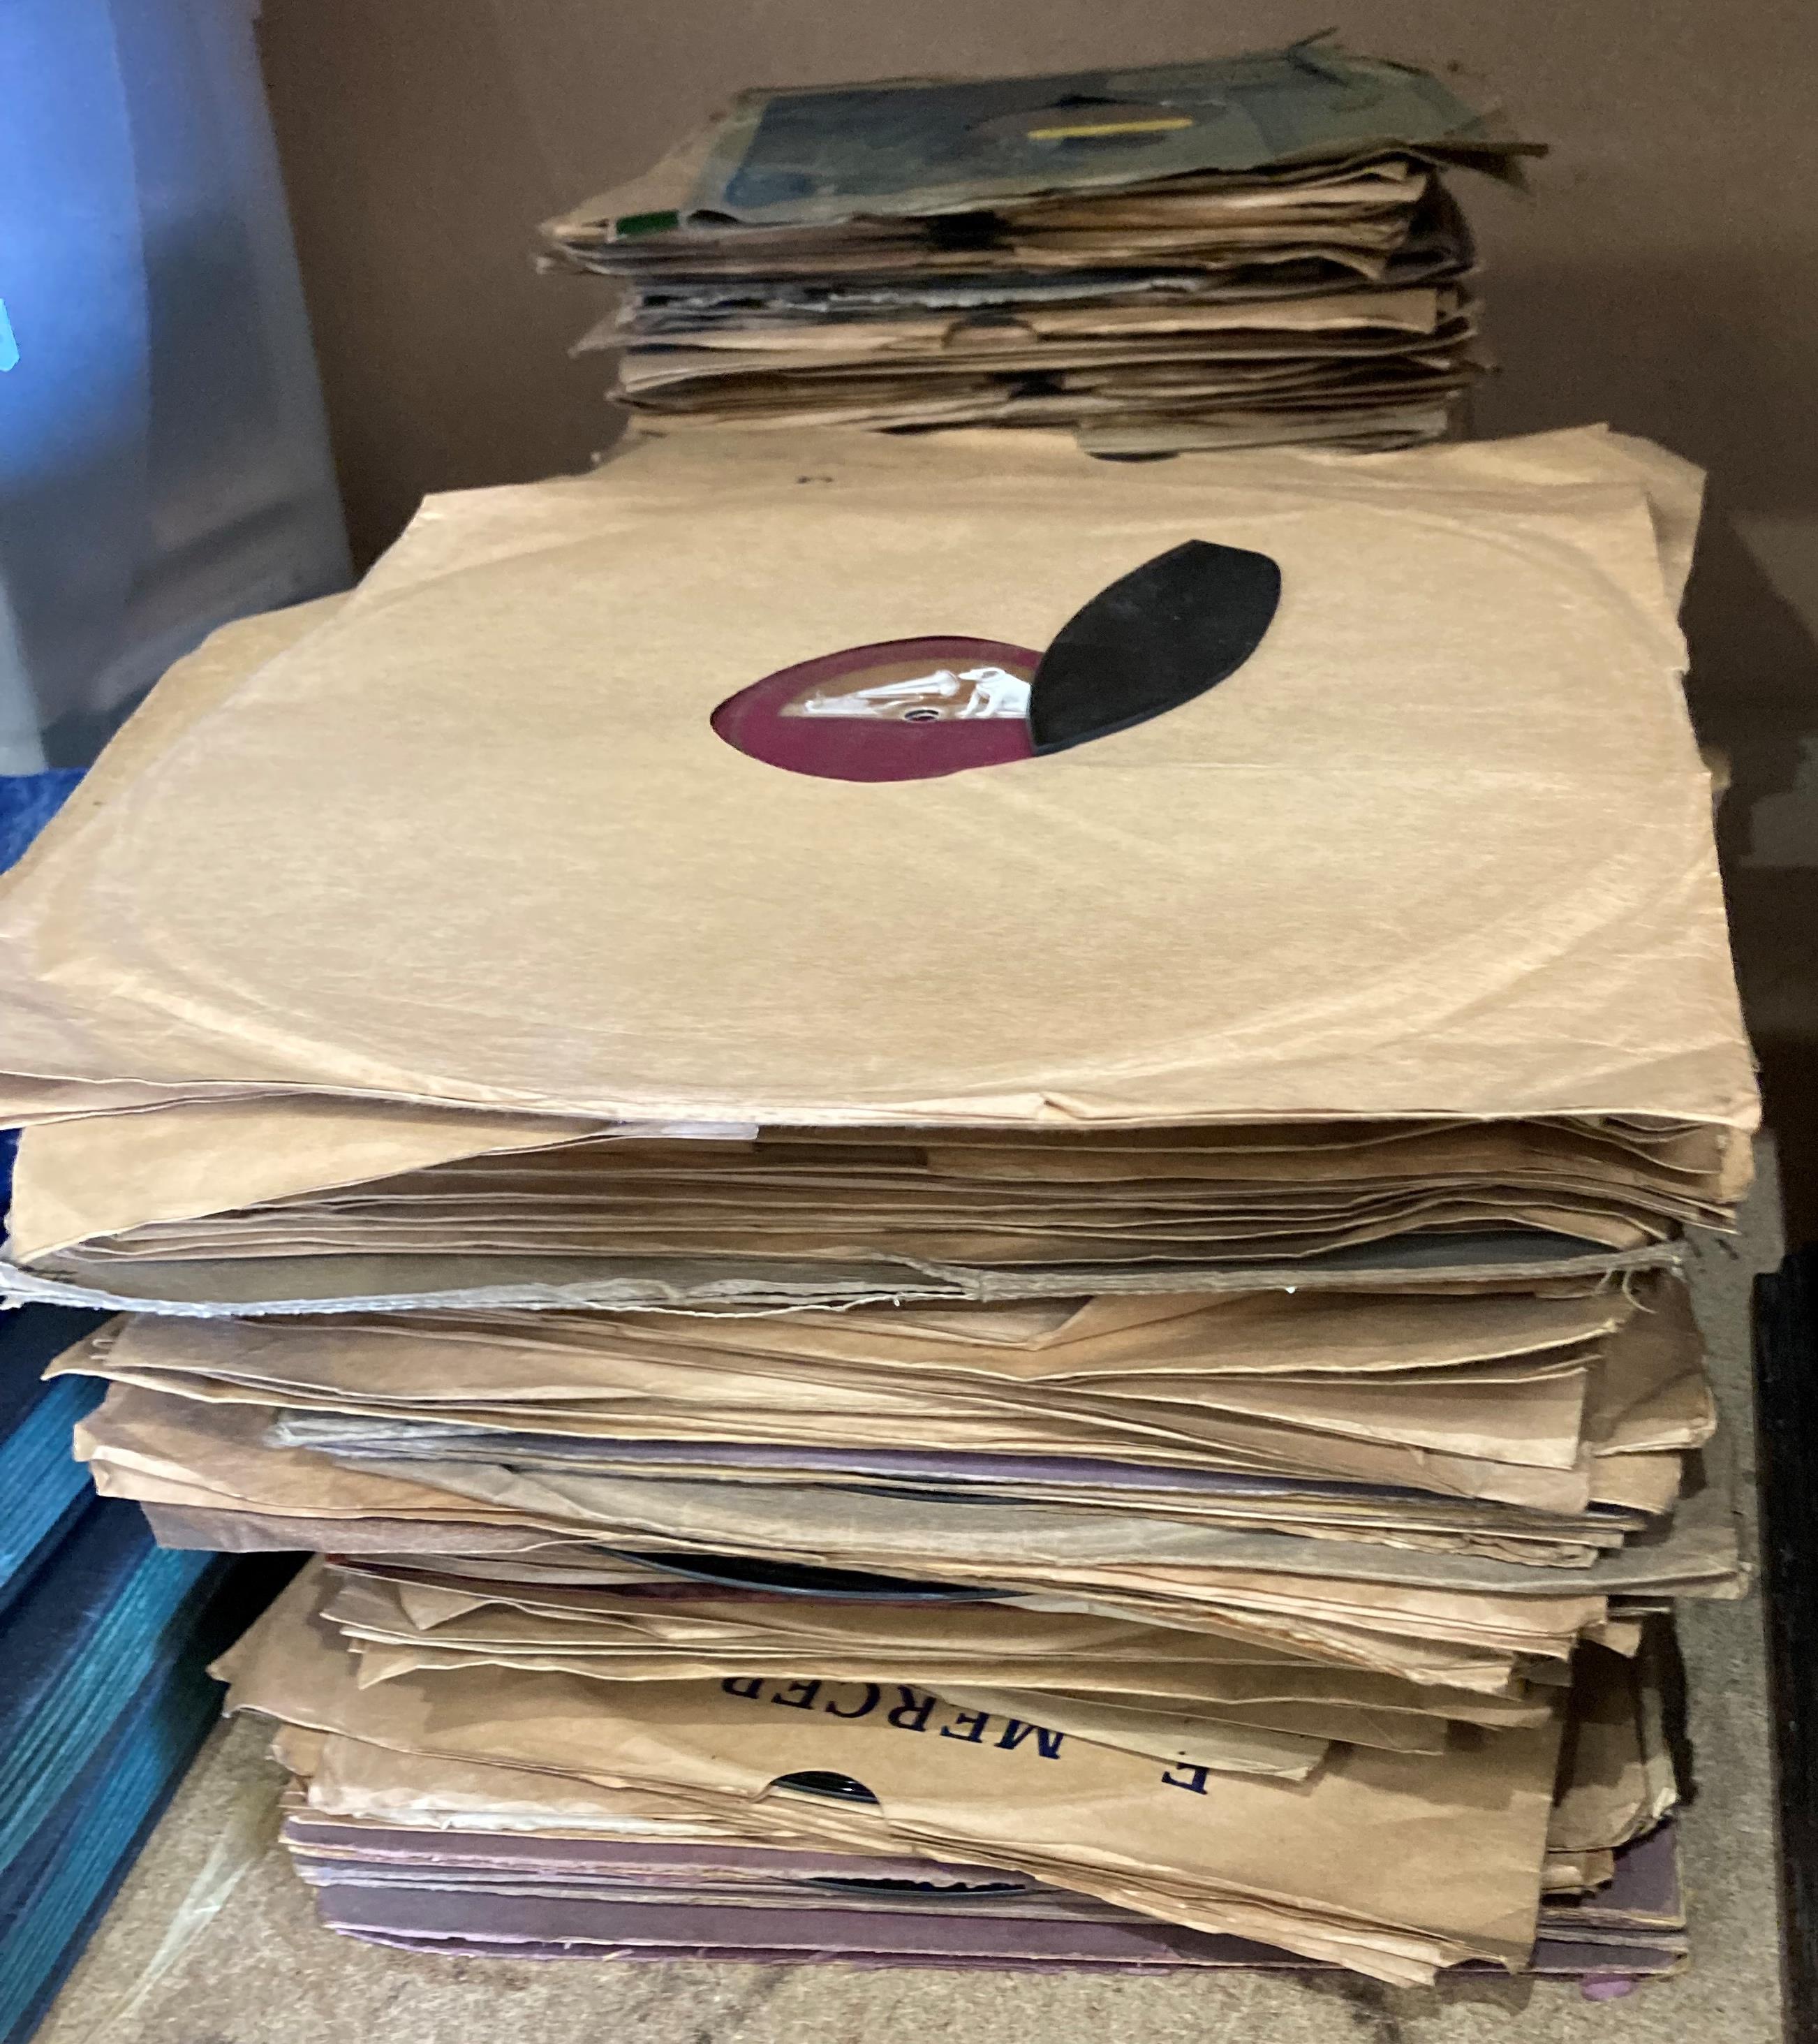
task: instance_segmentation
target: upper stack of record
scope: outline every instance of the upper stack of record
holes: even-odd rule
[[[1189,1291],[1412,1268],[1465,1278],[1660,1262],[1681,1226],[1722,1221],[1745,1183],[1755,1087],[1736,1007],[1704,771],[1682,702],[1675,604],[1697,521],[1696,474],[1644,444],[1592,431],[1354,460],[1282,451],[1134,467],[1089,461],[1057,437],[686,435],[639,441],[590,477],[436,500],[341,609],[241,626],[172,676],[3,892],[0,978],[10,1014],[0,1109],[22,1123],[13,1256],[110,1297],[226,1304],[413,1297],[438,1303],[664,1304]]]
[[[626,304],[583,344],[621,349],[616,395],[643,415],[726,425],[1072,425],[1097,452],[1302,443],[1383,449],[1438,437],[1487,359],[1479,340],[1471,236],[1441,173],[1459,163],[1511,177],[1524,148],[1425,72],[1348,55],[1321,40],[1232,60],[1055,76],[754,91],[644,176],[545,225],[550,264],[624,279]]]

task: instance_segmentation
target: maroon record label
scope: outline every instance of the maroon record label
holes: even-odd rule
[[[1030,685],[1041,656],[1030,649],[984,639],[953,636],[899,640],[849,649],[774,672],[727,700],[711,715],[715,731],[736,749],[769,764],[812,776],[873,782],[930,778],[1034,757],[1028,720]]]

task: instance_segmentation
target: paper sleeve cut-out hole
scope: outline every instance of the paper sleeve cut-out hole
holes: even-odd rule
[[[1242,667],[1267,633],[1279,605],[1282,579],[1276,563],[1262,553],[1194,540],[1152,559],[1101,591],[1069,620],[1044,655],[1004,642],[952,634],[880,642],[811,659],[767,676],[721,703],[711,715],[715,732],[746,755],[795,773],[864,783],[928,778],[1060,751],[1133,728],[1195,699]]]
[[[779,1789],[872,1807],[879,1807],[879,1799],[867,1788],[851,1777],[828,1770],[801,1770],[774,1778],[765,1792]]]

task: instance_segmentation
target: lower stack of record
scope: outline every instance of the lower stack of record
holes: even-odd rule
[[[1636,1271],[1622,1289],[1586,1277],[1491,1293],[1403,1275],[1401,1288],[773,1313],[282,1316],[251,1322],[146,1315],[110,1322],[56,1366],[113,1380],[78,1436],[103,1489],[140,1499],[163,1539],[223,1548],[313,1546],[324,1554],[224,1665],[234,1706],[272,1718],[297,1787],[287,1836],[335,1928],[440,1949],[1135,1965],[1334,1963],[1410,1982],[1459,1963],[1636,1977],[1683,1957],[1670,1823],[1678,1792],[1663,1712],[1673,1598],[1735,1594],[1738,1560],[1697,1330],[1677,1275]]]

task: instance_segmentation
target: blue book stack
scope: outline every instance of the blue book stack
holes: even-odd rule
[[[0,2044],[21,2044],[40,2019],[217,1716],[221,1692],[205,1669],[274,1594],[286,1570],[206,1554],[159,1550],[136,1505],[98,1498],[71,1451],[71,1431],[104,1388],[81,1377],[42,1382],[43,1368],[105,1316],[38,1306],[0,1312]],[[59,774],[0,779],[0,866],[13,863],[78,778]]]
[[[48,1385],[40,1381],[46,1365],[105,1317],[101,1314],[36,1307],[0,1314],[0,1626],[9,1606],[95,1499],[86,1471],[71,1455],[71,1432],[77,1422],[98,1402],[105,1386],[94,1379],[67,1377]]]

